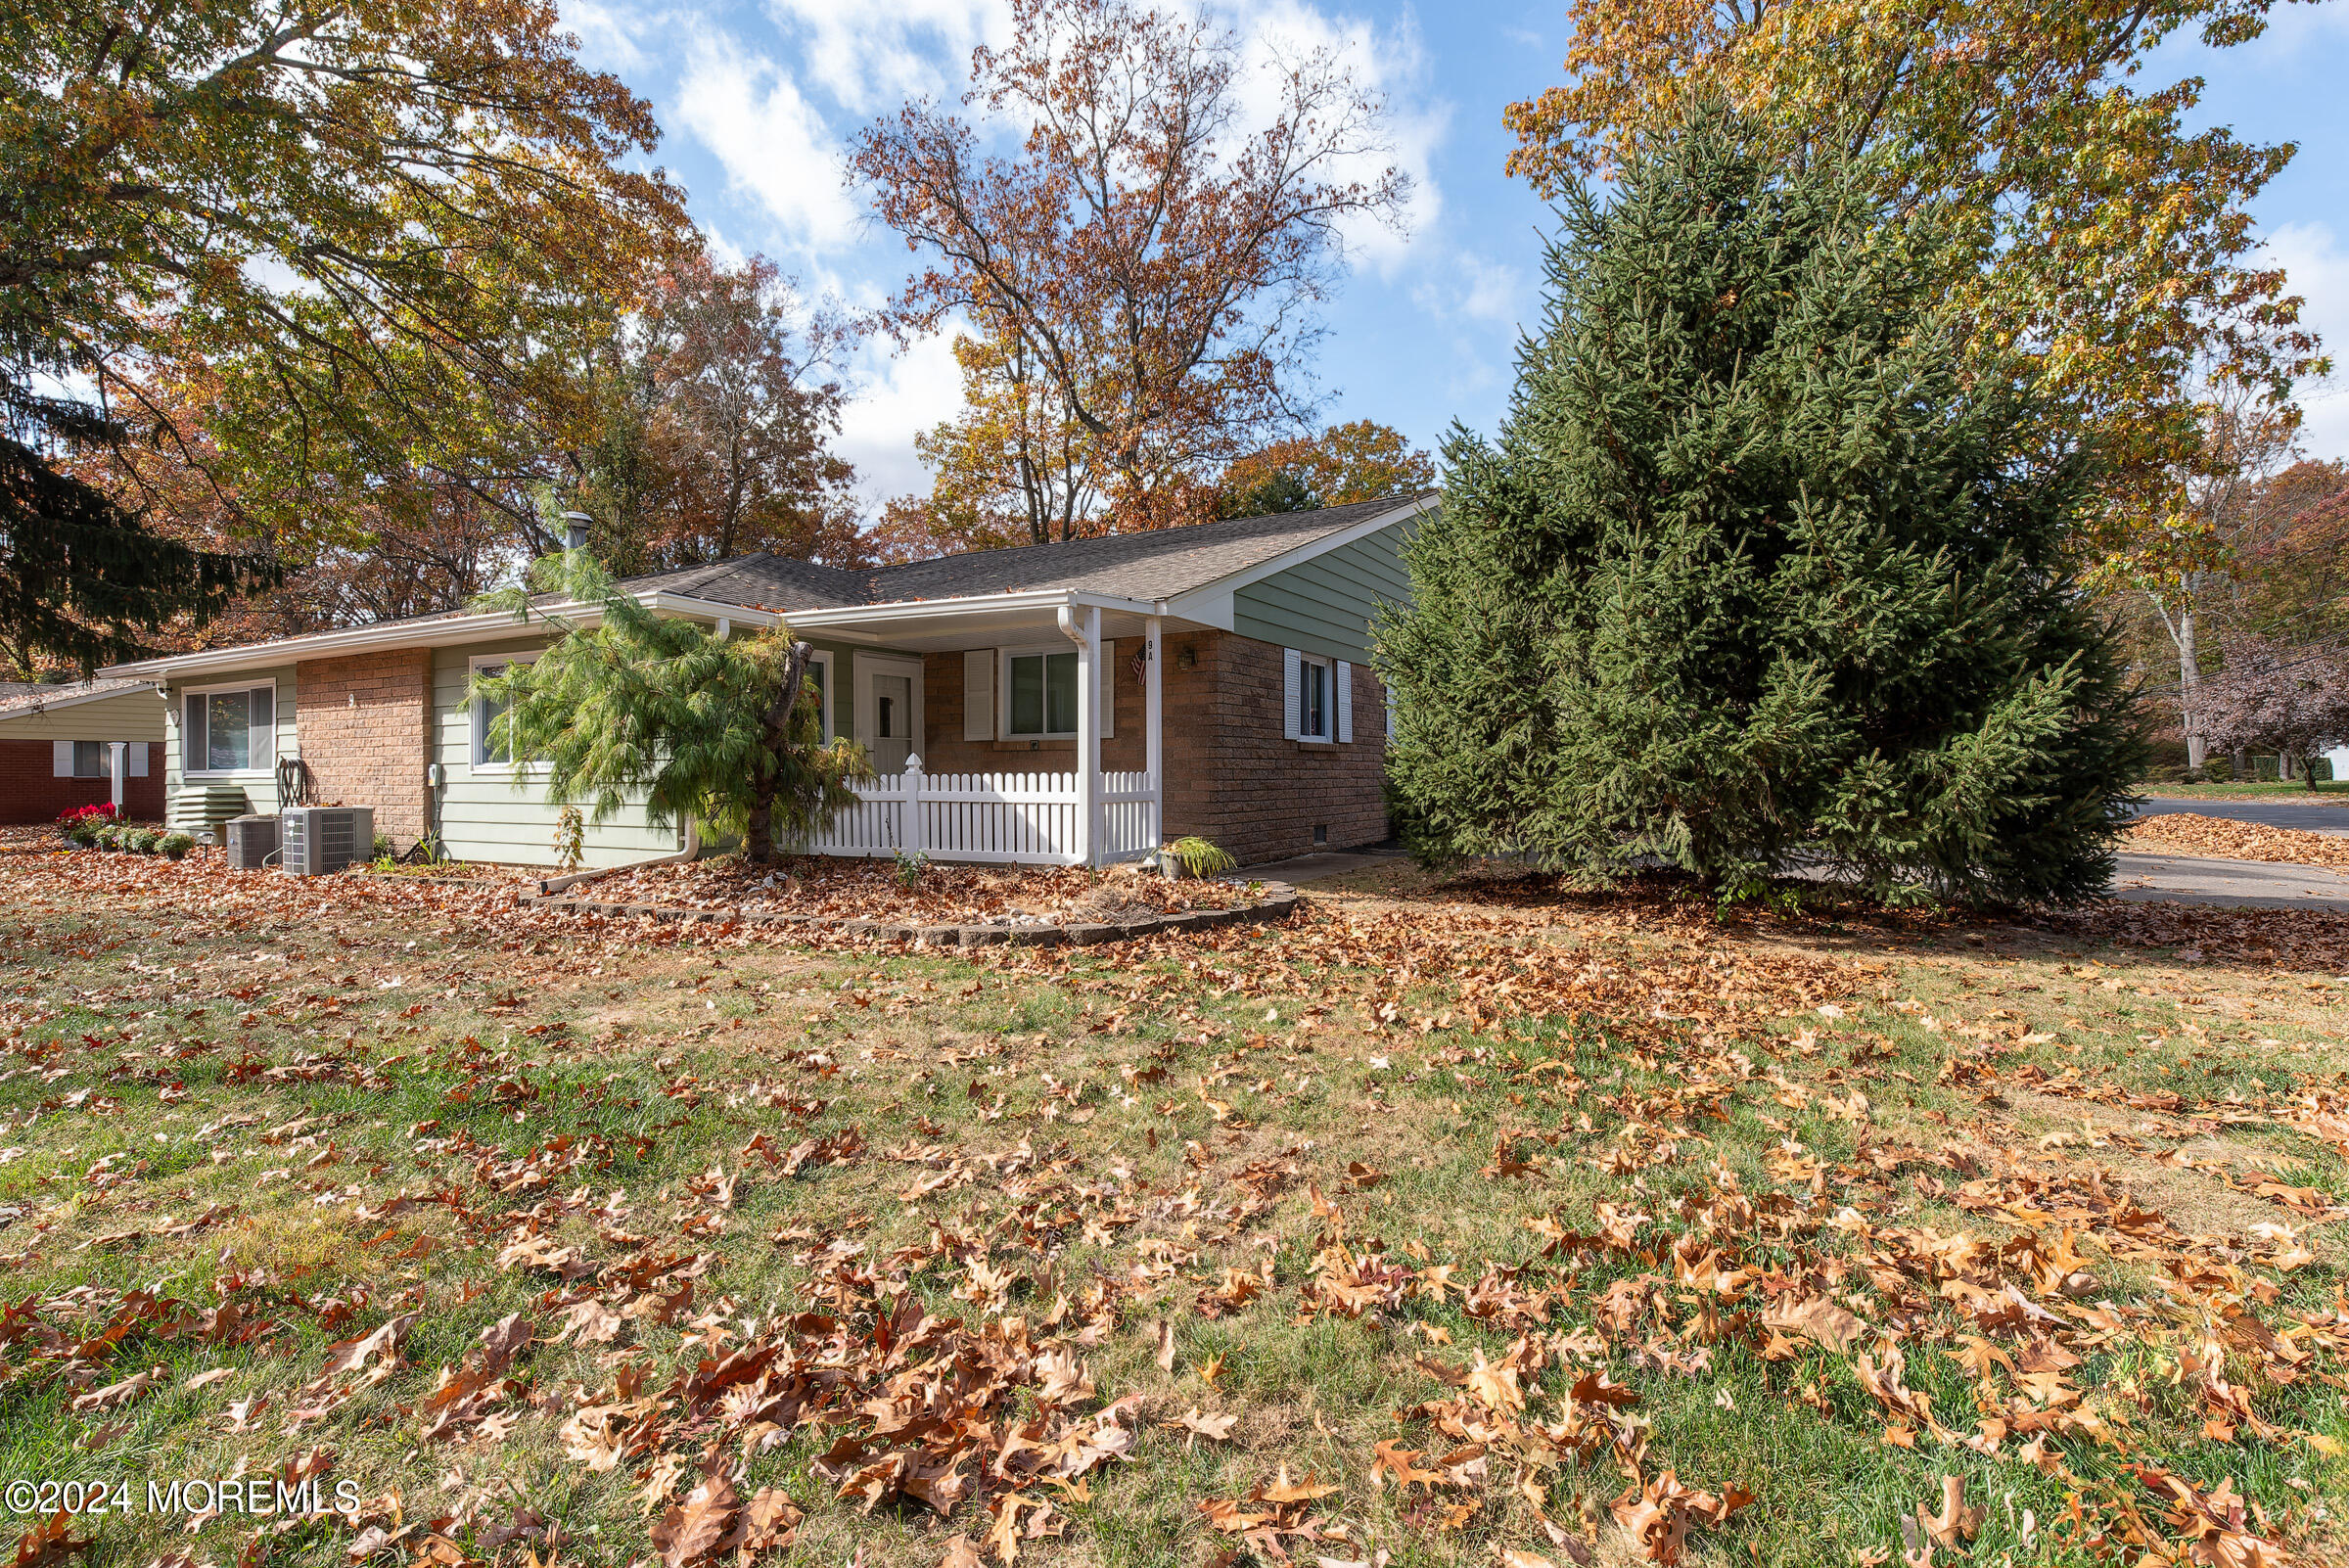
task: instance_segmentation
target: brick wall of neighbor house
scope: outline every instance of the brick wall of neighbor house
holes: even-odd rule
[[[297,667],[296,718],[300,755],[314,775],[322,802],[374,807],[376,828],[404,850],[425,832],[427,742],[432,684],[432,654],[426,649],[400,649],[333,660],[304,661]]]
[[[928,653],[924,658],[924,723],[926,743],[919,750],[927,773],[1073,771],[1075,764],[1075,741],[1007,741],[974,742],[964,740],[963,653]],[[1115,639],[1114,733],[1102,742],[1102,766],[1109,771],[1139,771],[1146,765],[1145,688],[1129,664],[1142,639]]]
[[[112,780],[105,778],[55,777],[55,752],[52,740],[0,740],[0,823],[33,823],[50,821],[66,809],[112,800]],[[150,741],[148,775],[125,778],[125,815],[131,820],[160,823],[164,813],[162,744]]]
[[[1353,667],[1353,742],[1310,745],[1283,736],[1283,659],[1280,647],[1227,632],[1202,632],[1167,637],[1164,735],[1168,771],[1167,837],[1197,833],[1214,841],[1245,863],[1378,843],[1390,835],[1382,795],[1385,721],[1382,690],[1366,667]],[[1326,828],[1325,844],[1314,844],[1314,827]],[[1196,665],[1182,668],[1186,649]]]

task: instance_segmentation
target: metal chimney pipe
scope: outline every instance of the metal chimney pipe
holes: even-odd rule
[[[588,538],[588,529],[592,520],[588,514],[576,511],[570,511],[560,514],[565,525],[565,549],[577,550],[585,548]]]

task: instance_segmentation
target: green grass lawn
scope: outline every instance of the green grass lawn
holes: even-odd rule
[[[1819,914],[1722,926],[1650,892],[1569,899],[1542,886],[1453,887],[1394,867],[1325,886],[1287,927],[1058,953],[797,947],[760,934],[595,924],[451,888],[294,880],[92,855],[0,855],[0,1480],[127,1484],[132,1509],[70,1524],[100,1561],[448,1562],[1169,1563],[2033,1562],[2336,1560],[2349,1451],[2339,1234],[2349,1196],[2349,921],[2296,912],[2161,929],[2142,908],[2037,926]],[[322,1519],[146,1512],[146,1483],[314,1475],[359,1506]]]

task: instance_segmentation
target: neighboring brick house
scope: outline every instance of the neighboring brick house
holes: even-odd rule
[[[115,744],[121,744],[120,805],[126,819],[159,822],[164,811],[164,778],[160,757],[164,734],[164,706],[155,681],[115,678],[69,684],[0,684],[0,823],[50,822],[66,809],[116,800]]]
[[[863,742],[882,776],[810,851],[882,854],[911,847],[941,858],[1102,863],[1196,833],[1251,863],[1386,839],[1382,782],[1388,725],[1384,693],[1367,667],[1377,608],[1408,597],[1402,547],[1433,494],[957,556],[856,572],[761,554],[622,583],[654,613],[748,630],[783,622],[810,645],[825,729]],[[551,859],[557,810],[531,773],[494,755],[487,715],[468,692],[474,674],[535,656],[547,634],[502,615],[454,613],[123,666],[120,672],[168,684],[165,786],[217,815],[223,790],[260,810],[276,809],[276,763],[299,757],[320,800],[375,807],[377,826],[402,847],[431,831],[458,857],[539,863]],[[605,865],[673,851],[678,840],[626,810],[587,833],[587,861]]]

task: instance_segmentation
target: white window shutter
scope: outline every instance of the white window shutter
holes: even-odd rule
[[[964,707],[963,739],[973,742],[991,741],[996,735],[992,701],[995,653],[990,649],[965,651],[963,671],[964,687],[963,697]]]
[[[1395,688],[1390,683],[1384,686],[1382,695],[1384,702],[1386,739],[1391,742],[1395,739],[1397,728],[1397,701]]]
[[[1116,664],[1114,639],[1103,638],[1098,652],[1099,732],[1102,739],[1115,738],[1115,675]]]
[[[1335,738],[1340,743],[1351,743],[1353,738],[1351,663],[1340,661],[1335,664],[1335,694],[1336,714]]]
[[[149,777],[149,742],[133,742],[128,744],[126,752],[128,777]]]
[[[53,742],[53,777],[74,777],[75,769],[74,743],[69,740]]]
[[[1300,654],[1296,649],[1283,649],[1284,685],[1283,714],[1283,737],[1293,741],[1301,739],[1301,709],[1302,689]]]

